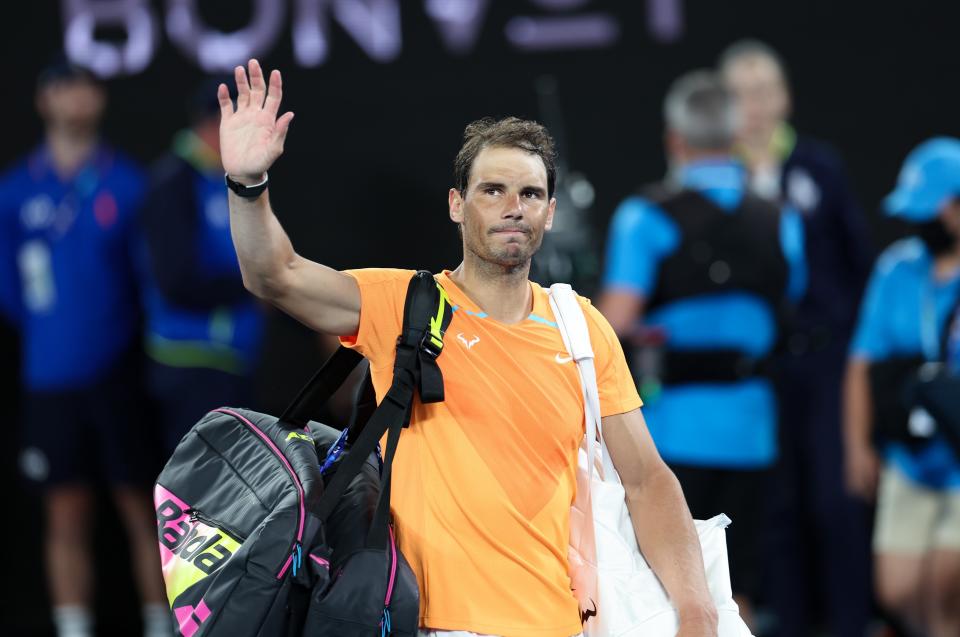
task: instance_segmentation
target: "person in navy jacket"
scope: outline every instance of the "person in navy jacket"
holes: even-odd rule
[[[779,619],[779,634],[785,637],[807,635],[813,622],[808,591],[819,591],[829,626],[841,637],[863,637],[870,614],[869,540],[865,507],[843,489],[843,452],[840,421],[842,374],[859,300],[873,258],[865,219],[852,191],[839,157],[825,144],[797,134],[788,122],[790,98],[784,66],[774,51],[758,41],[741,41],[730,46],[721,56],[719,70],[737,97],[744,115],[737,148],[750,171],[751,191],[770,200],[787,204],[799,211],[803,221],[809,278],[806,292],[797,304],[776,365],[781,418],[781,454],[772,482],[768,546],[769,599]]]
[[[21,467],[27,478],[42,489],[46,522],[44,552],[54,622],[61,637],[92,636],[94,481],[107,483],[129,538],[132,564],[143,605],[146,634],[152,637],[171,633],[157,550],[155,521],[148,492],[156,470],[145,433],[142,414],[137,287],[133,261],[135,211],[143,192],[143,178],[138,166],[99,139],[99,124],[106,102],[105,90],[87,72],[61,61],[46,69],[38,81],[36,104],[45,126],[45,138],[39,146],[0,177],[0,313],[18,330],[22,344],[23,416]]]
[[[144,294],[148,388],[158,417],[165,455],[169,456],[190,427],[210,410],[223,405],[252,405],[251,376],[259,354],[265,316],[258,302],[244,288],[230,232],[227,195],[219,153],[220,107],[216,97],[217,81],[202,82],[189,101],[190,126],[175,135],[171,150],[153,165],[140,218],[144,240]]]

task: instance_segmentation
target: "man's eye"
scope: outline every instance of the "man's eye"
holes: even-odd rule
[[[535,191],[526,191],[523,196],[529,199],[538,199],[540,198],[540,194]]]
[[[498,188],[487,188],[484,192],[487,194],[492,195],[496,195],[501,193],[501,190]]]

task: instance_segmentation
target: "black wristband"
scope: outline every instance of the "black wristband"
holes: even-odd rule
[[[269,178],[267,175],[261,183],[250,186],[246,186],[232,179],[229,174],[225,174],[225,185],[238,196],[249,200],[257,199],[267,188]]]

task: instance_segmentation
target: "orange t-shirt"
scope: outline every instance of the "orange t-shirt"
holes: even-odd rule
[[[575,495],[576,453],[584,432],[582,391],[576,367],[567,354],[544,289],[533,283],[533,311],[526,320],[509,326],[488,317],[443,273],[437,276],[455,309],[438,362],[444,377],[445,402],[426,405],[415,403],[409,428],[403,431],[395,459],[391,503],[400,547],[416,575],[421,592],[421,625],[439,630],[459,630],[510,637],[567,637],[581,632],[577,602],[571,592],[568,571],[569,511]],[[389,388],[407,287],[413,271],[389,269],[349,270],[362,291],[358,334],[340,339],[369,359],[378,402]],[[600,313],[581,297],[594,348],[602,416],[635,410],[642,405],[615,334]]]

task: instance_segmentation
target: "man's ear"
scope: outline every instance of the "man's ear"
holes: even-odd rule
[[[455,188],[450,188],[448,195],[449,216],[451,220],[459,224],[463,222],[463,199],[460,191]]]
[[[556,206],[557,201],[555,197],[550,200],[548,206],[547,217],[545,226],[545,230],[550,231],[552,228]]]

